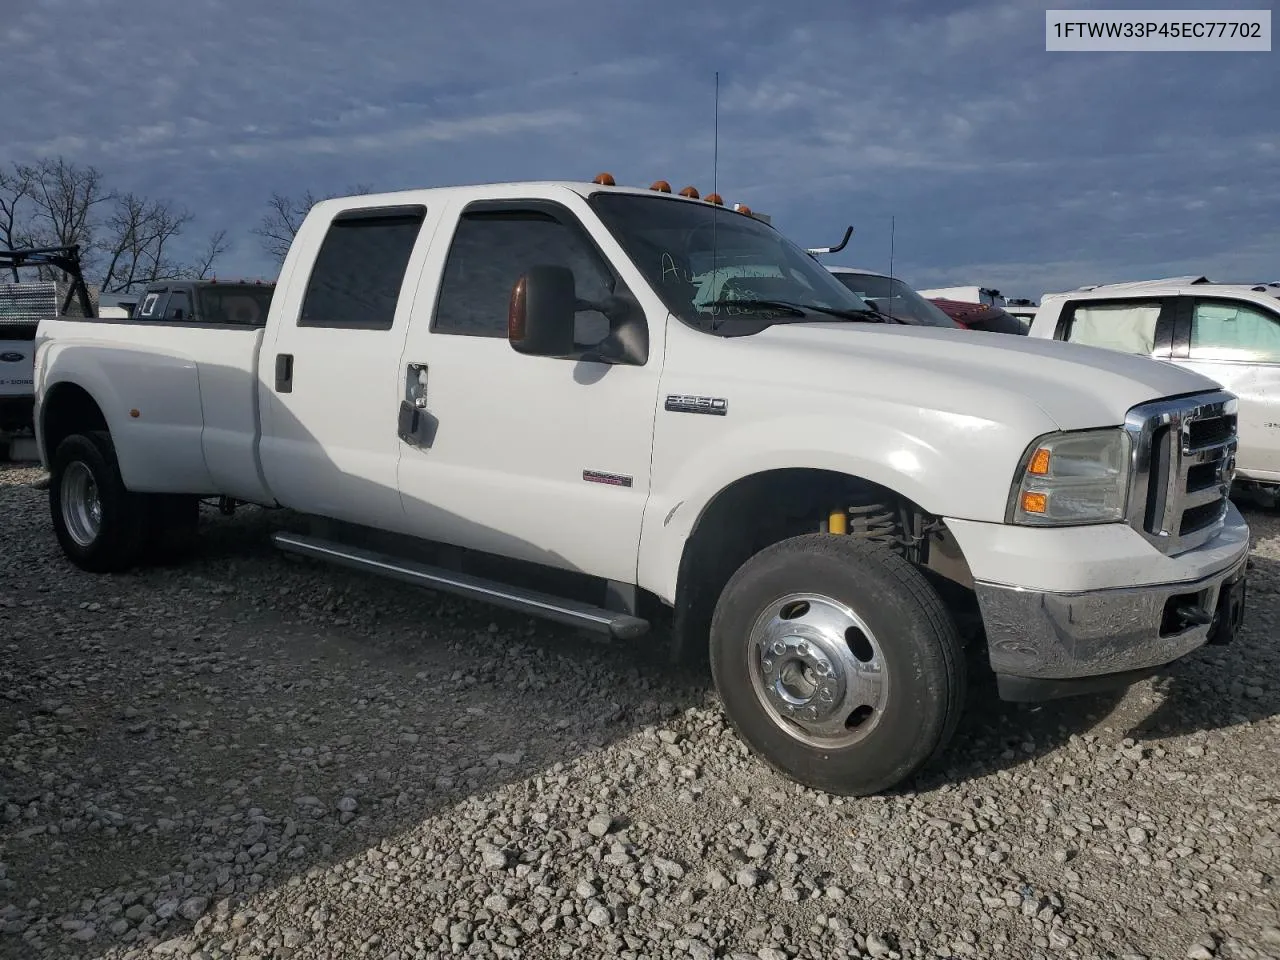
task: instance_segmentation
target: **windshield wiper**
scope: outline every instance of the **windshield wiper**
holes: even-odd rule
[[[863,310],[836,308],[813,304],[796,303],[788,301],[767,299],[719,299],[702,305],[706,307],[740,307],[748,309],[773,309],[781,311],[795,318],[803,318],[810,312],[822,313],[846,320],[862,322],[888,322],[892,319],[872,309]]]
[[[745,309],[760,310],[773,309],[794,317],[805,317],[805,311],[796,305],[783,301],[763,299],[722,299],[710,301],[700,306],[705,307],[736,307]]]

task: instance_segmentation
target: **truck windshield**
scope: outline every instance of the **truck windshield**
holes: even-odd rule
[[[600,192],[590,198],[591,205],[674,315],[697,328],[728,333],[752,332],[769,324],[753,309],[736,310],[724,301],[769,301],[858,313],[870,311],[870,307],[807,254],[772,228],[751,217],[711,204],[658,196]],[[814,321],[831,321],[830,314],[813,314]],[[744,321],[749,331],[725,320]]]
[[[251,326],[265,326],[274,288],[269,285],[248,285],[218,284],[202,287],[199,292],[199,317],[202,322]]]
[[[935,304],[926,299],[901,280],[878,274],[848,273],[835,273],[836,278],[864,299],[875,304],[882,311],[909,324],[956,328],[958,324]]]

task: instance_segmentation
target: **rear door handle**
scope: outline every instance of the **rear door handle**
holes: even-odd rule
[[[292,354],[277,354],[275,362],[275,388],[278,393],[292,393],[293,364],[294,358]]]

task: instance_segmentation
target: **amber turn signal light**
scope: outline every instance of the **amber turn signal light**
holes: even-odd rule
[[[1042,514],[1047,511],[1047,494],[1038,492],[1024,492],[1021,497],[1021,505],[1024,512],[1029,513]]]

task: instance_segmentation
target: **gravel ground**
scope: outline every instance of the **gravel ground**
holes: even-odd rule
[[[0,957],[573,957],[674,958],[1015,957],[1280,958],[1280,660],[1274,640],[1280,573],[1280,519],[1251,510],[1256,555],[1246,632],[1234,648],[1202,652],[1173,672],[1125,693],[1028,707],[1000,703],[979,683],[948,761],[906,793],[846,802],[793,786],[753,760],[728,728],[706,678],[681,674],[641,647],[610,644],[468,603],[282,557],[264,543],[279,514],[207,515],[200,554],[183,567],[106,579],[77,572],[57,552],[34,469],[0,468]]]

